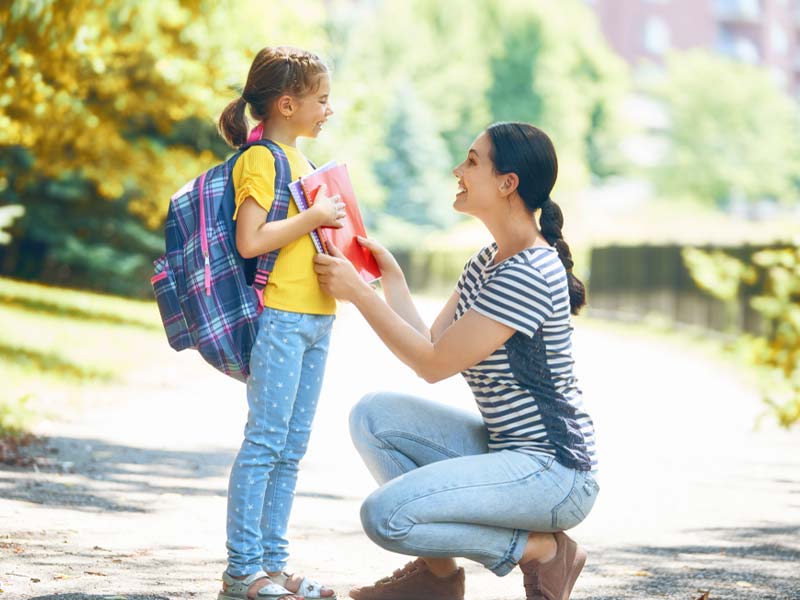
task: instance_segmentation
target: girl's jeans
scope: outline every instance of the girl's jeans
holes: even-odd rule
[[[286,312],[265,307],[259,318],[259,329],[250,360],[251,374],[247,382],[248,418],[244,433],[244,441],[232,467],[229,483],[227,522],[228,573],[233,576],[249,575],[263,568],[269,572],[282,571],[288,558],[286,532],[296,484],[299,462],[306,451],[324,373],[333,316]]]
[[[529,532],[552,532],[570,528],[582,521],[591,509],[599,489],[591,473],[563,467],[547,454],[529,454],[517,451],[488,451],[486,430],[480,417],[416,397],[390,392],[378,392],[364,397],[351,411],[350,428],[355,445],[372,474],[381,486],[364,501],[361,511],[362,524],[368,536],[381,547],[397,553],[435,558],[460,556],[479,562],[499,576],[509,573],[522,556]]]

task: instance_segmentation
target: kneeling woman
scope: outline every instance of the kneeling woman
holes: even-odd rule
[[[392,255],[373,240],[360,240],[378,259],[386,301],[381,300],[342,256],[316,256],[316,269],[324,291],[354,304],[386,345],[401,360],[431,383],[461,372],[474,393],[482,417],[397,392],[377,392],[364,397],[351,412],[351,431],[356,447],[381,487],[366,499],[360,515],[369,538],[387,550],[421,557],[373,585],[351,590],[354,600],[402,599],[461,600],[464,596],[464,573],[452,558],[466,556],[503,577],[518,564],[523,572],[527,599],[567,600],[587,556],[563,531],[580,523],[590,511],[599,489],[595,480],[594,431],[573,374],[571,313],[575,315],[585,302],[584,285],[573,275],[570,249],[562,237],[563,215],[549,195],[557,177],[557,159],[552,143],[543,132],[525,123],[493,124],[474,141],[464,161],[453,170],[459,185],[454,208],[481,219],[495,240],[469,260],[455,290],[430,329],[425,325],[414,306],[402,272]]]

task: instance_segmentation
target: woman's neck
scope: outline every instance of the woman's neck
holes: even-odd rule
[[[262,138],[271,140],[290,147],[296,147],[297,136],[293,131],[291,125],[287,120],[274,118],[264,122]]]
[[[491,220],[484,220],[484,223],[489,230],[498,248],[497,252],[494,258],[494,263],[496,264],[522,251],[535,245],[547,245],[546,241],[541,234],[532,215],[525,210],[518,214],[510,215],[506,214]]]

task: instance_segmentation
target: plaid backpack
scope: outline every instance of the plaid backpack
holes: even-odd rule
[[[263,292],[279,251],[275,250],[255,259],[242,259],[235,246],[234,187],[231,175],[235,163],[246,149],[255,145],[267,146],[275,157],[276,175],[274,186],[275,198],[267,217],[268,222],[286,218],[289,200],[288,185],[291,181],[290,165],[282,149],[270,140],[260,140],[243,145],[230,159],[210,169],[185,185],[172,196],[165,225],[166,254],[154,261],[155,273],[151,281],[169,344],[177,351],[192,348],[198,350],[204,359],[223,373],[242,381],[249,377],[249,357],[257,332],[257,319],[263,308]]]

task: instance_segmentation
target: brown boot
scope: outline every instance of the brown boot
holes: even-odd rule
[[[397,570],[390,576],[377,581],[374,585],[351,589],[349,596],[355,600],[464,600],[465,577],[463,568],[458,568],[456,572],[445,578],[440,578],[432,574],[423,559],[420,558],[407,564],[402,568]]]
[[[568,600],[575,582],[585,563],[587,554],[577,543],[562,532],[556,532],[555,536],[557,547],[556,556],[551,560],[542,564],[534,560],[519,565],[524,574],[524,586],[526,593],[526,600]]]

